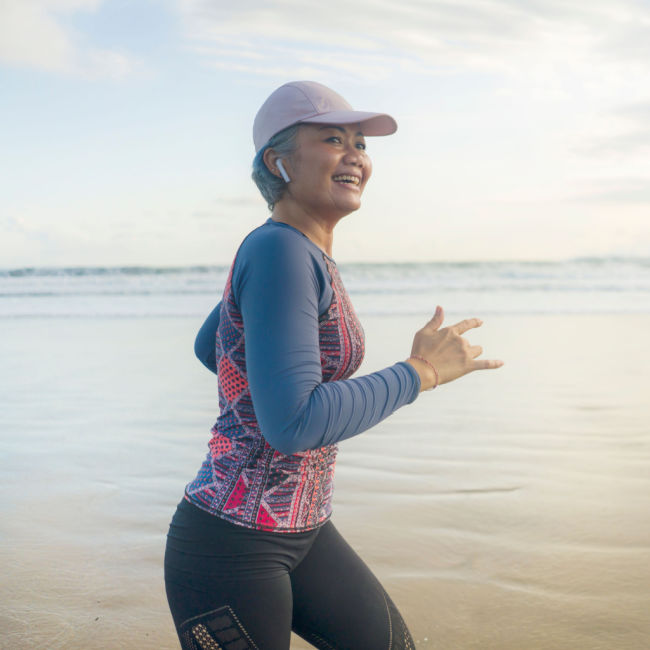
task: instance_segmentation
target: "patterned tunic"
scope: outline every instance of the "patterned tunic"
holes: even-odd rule
[[[299,232],[289,226],[269,221],[245,240],[232,265],[224,292],[216,338],[216,361],[219,379],[219,405],[221,413],[213,429],[207,456],[195,480],[186,486],[186,498],[204,510],[237,524],[266,531],[295,532],[313,529],[326,521],[330,515],[337,441],[363,431],[403,404],[412,401],[420,390],[416,372],[407,364],[400,364],[364,378],[346,381],[359,368],[364,356],[364,334],[334,262]],[[291,340],[279,343],[296,352],[279,355],[284,365],[279,371],[263,354],[247,353],[249,330],[258,338],[264,334],[265,316],[272,319],[275,303],[270,290],[283,291],[272,284],[274,271],[280,280],[302,275],[292,293],[314,293],[305,305],[303,295],[280,296],[277,319],[285,319]],[[305,344],[301,339],[304,329],[316,328],[318,350],[307,349],[315,333],[307,331]],[[260,387],[253,399],[249,374],[257,376]],[[283,396],[281,404],[266,403],[274,390]],[[317,378],[311,360],[315,352],[320,366]],[[265,415],[260,425],[254,402]],[[330,304],[318,314],[322,305]]]

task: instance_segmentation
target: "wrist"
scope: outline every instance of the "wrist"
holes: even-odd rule
[[[438,386],[439,382],[439,375],[437,370],[433,364],[423,357],[419,355],[412,355],[405,361],[408,363],[415,369],[419,376],[421,385],[420,388],[421,391],[428,390],[432,390]]]

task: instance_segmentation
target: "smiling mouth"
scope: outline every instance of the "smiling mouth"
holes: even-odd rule
[[[358,186],[360,183],[360,178],[356,176],[343,174],[342,175],[332,176],[333,180],[337,182],[341,182]]]

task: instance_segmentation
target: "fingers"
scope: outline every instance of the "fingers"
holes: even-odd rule
[[[476,362],[475,360],[473,370],[494,369],[501,368],[504,364],[504,362],[500,360],[481,360]]]
[[[496,369],[504,365],[504,362],[500,360],[480,360],[473,362],[473,370],[492,369]],[[468,351],[471,358],[475,359],[483,353],[483,349],[482,346],[476,345],[468,348]]]
[[[423,327],[431,330],[438,330],[442,324],[444,320],[444,311],[441,306],[437,306],[434,315],[430,321]]]
[[[483,353],[483,349],[480,345],[476,345],[474,346],[470,346],[468,349],[469,354],[472,359],[474,359],[479,356]]]
[[[448,328],[453,331],[457,334],[461,335],[470,329],[480,327],[483,323],[482,319],[476,318],[469,318],[471,319],[466,319]]]

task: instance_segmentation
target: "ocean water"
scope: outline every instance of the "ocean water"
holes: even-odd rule
[[[469,312],[482,314],[627,313],[650,313],[650,258],[591,258],[556,262],[491,262],[384,264],[341,264],[340,271],[357,310],[362,315],[408,315],[432,312],[439,303],[451,312]],[[0,317],[65,317],[202,316],[221,294],[229,270],[227,266],[197,266],[174,268],[129,267],[115,268],[29,268],[0,270]]]
[[[451,650],[646,650],[650,637],[650,342],[650,260],[605,259],[544,263],[341,265],[341,273],[366,330],[367,354],[359,373],[370,372],[407,357],[413,335],[440,303],[452,319],[478,315],[486,322],[465,336],[485,349],[484,357],[505,360],[500,370],[474,373],[423,395],[370,431],[341,444],[335,485],[334,522],[381,580],[405,616],[418,647]],[[0,272],[0,565],[0,648],[178,648],[164,594],[162,566],[166,530],[175,506],[202,461],[217,412],[216,378],[193,358],[193,339],[204,317],[219,298],[228,269],[199,267],[180,269],[19,269]],[[308,648],[294,638],[293,650]]]

